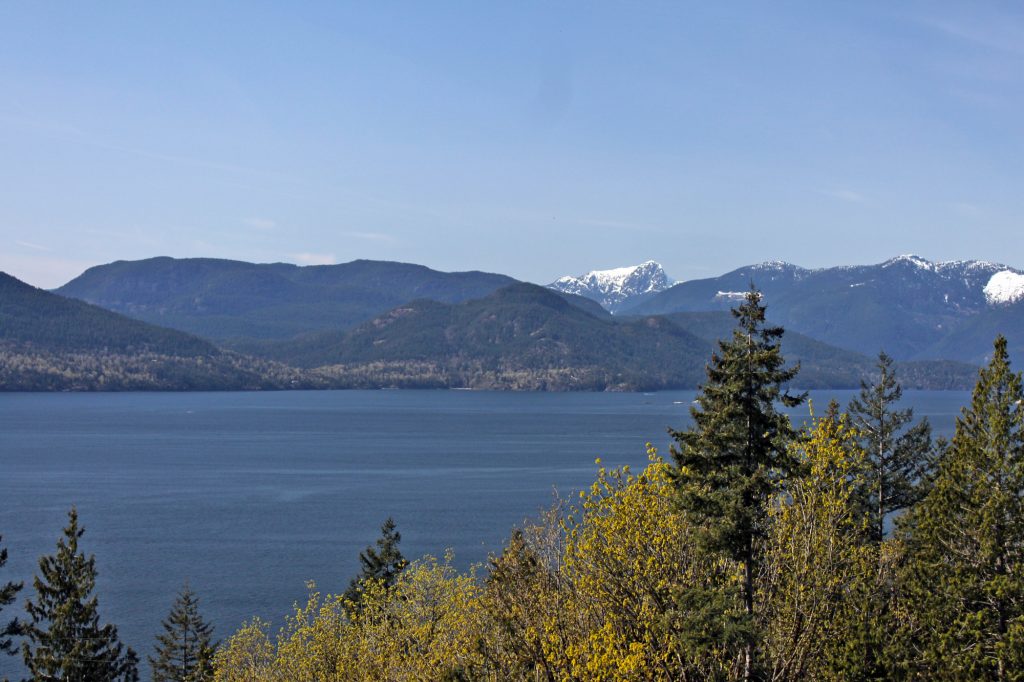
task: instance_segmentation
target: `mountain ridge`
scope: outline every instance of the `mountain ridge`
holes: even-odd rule
[[[0,391],[21,390],[239,390],[311,387],[323,385],[323,381],[279,364],[255,359],[224,351],[208,341],[180,331],[158,327],[93,305],[36,288],[0,271]]]
[[[286,338],[313,330],[348,328],[417,297],[456,302],[482,296],[516,280],[504,275],[474,271],[443,273],[421,265],[362,259],[336,265],[302,266],[284,263],[253,263],[223,259],[179,259],[159,257],[137,261],[123,261],[92,267],[54,292],[76,298],[153,323],[173,327],[225,343],[236,337],[264,339]]]
[[[566,275],[547,285],[551,289],[583,296],[596,301],[609,311],[614,313],[629,305],[634,305],[671,286],[672,282],[660,264],[653,260],[649,260],[637,265],[605,270],[594,270],[578,277]]]
[[[682,282],[619,313],[627,316],[720,310],[733,306],[753,282],[763,293],[774,320],[788,329],[837,346],[871,355],[883,349],[901,360],[947,359],[975,363],[983,362],[991,348],[991,337],[984,343],[973,336],[968,344],[955,345],[946,339],[965,332],[978,320],[988,320],[986,329],[1018,337],[1011,340],[1015,352],[1024,352],[1024,339],[1019,339],[1018,329],[1024,332],[1024,275],[1017,269],[987,261],[965,260],[934,262],[912,255],[903,255],[872,265],[809,269],[787,263],[775,262],[745,266],[716,277]],[[992,281],[1002,284],[994,292]]]

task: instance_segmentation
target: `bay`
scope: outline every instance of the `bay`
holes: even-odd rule
[[[203,611],[223,638],[256,615],[279,626],[294,602],[304,600],[309,580],[325,591],[341,591],[358,569],[358,552],[376,539],[383,519],[393,516],[403,537],[401,548],[408,558],[451,551],[459,568],[486,561],[489,552],[499,552],[511,529],[552,504],[556,490],[566,497],[593,481],[596,456],[607,466],[646,464],[645,442],[653,442],[668,457],[666,427],[685,428],[694,392],[626,393],[522,393],[451,391],[299,391],[264,393],[0,394],[0,533],[10,556],[0,581],[25,580],[27,597],[39,555],[52,552],[71,505],[76,506],[86,532],[81,547],[96,555],[101,613],[144,658],[178,589],[186,580],[201,598]],[[931,420],[937,433],[949,435],[967,392],[906,392],[906,403]],[[819,412],[833,396],[845,406],[853,392],[835,391],[811,395]],[[0,661],[0,674],[17,675],[21,669],[10,659]],[[797,423],[807,418],[807,406],[793,411]]]

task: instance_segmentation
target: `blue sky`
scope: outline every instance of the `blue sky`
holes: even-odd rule
[[[146,3],[0,3],[0,268],[41,287],[58,286],[93,264],[162,255],[319,263],[371,258],[417,262],[443,270],[484,269],[544,283],[563,275],[657,259],[678,279],[711,276],[751,262],[778,258],[810,267],[875,262],[909,251],[933,259],[981,258],[1024,267],[1024,6],[1014,3],[765,2],[693,3],[576,2]]]

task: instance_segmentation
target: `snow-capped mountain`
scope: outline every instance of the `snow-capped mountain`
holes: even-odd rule
[[[808,269],[786,263],[771,262],[743,267],[719,277],[683,282],[638,304],[623,307],[620,313],[645,315],[718,310],[734,307],[753,282],[762,292],[771,319],[787,328],[838,346],[871,355],[883,349],[898,359],[959,359],[977,362],[990,350],[995,333],[1004,333],[1013,344],[1015,335],[1024,338],[1024,306],[1024,272],[998,263],[974,260],[935,262],[913,255],[902,255],[877,264]]]
[[[672,286],[673,282],[665,273],[661,265],[654,261],[647,261],[638,265],[605,270],[596,270],[580,276],[565,276],[548,285],[550,288],[567,293],[580,295],[596,301],[613,313],[628,305],[634,305]]]
[[[1014,303],[1024,298],[1024,275],[1009,269],[994,273],[983,289],[987,302],[991,305],[1004,305]]]

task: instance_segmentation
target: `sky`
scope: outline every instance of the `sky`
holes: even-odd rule
[[[441,270],[485,269],[544,284],[565,275],[656,260],[677,280],[714,276],[749,263],[780,259],[808,267],[878,262],[908,252],[935,260],[978,258],[1024,267],[1024,6],[1009,2],[446,2],[0,2],[0,269],[39,287],[57,287],[95,264],[163,255],[320,264],[367,258],[420,263]]]

